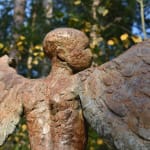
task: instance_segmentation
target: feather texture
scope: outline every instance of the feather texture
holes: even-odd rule
[[[11,68],[7,65],[8,57],[6,56],[2,56],[0,60],[0,144],[1,146],[9,134],[11,134],[14,130],[16,126],[20,119],[20,115],[22,111],[22,104],[21,100],[18,95],[19,89],[21,88],[22,84],[21,77],[17,75],[17,73]]]
[[[90,68],[82,72],[78,75],[80,79],[79,82],[79,91],[85,117],[91,125],[99,134],[105,138],[112,139],[112,143],[115,144],[116,148],[122,150],[126,149],[137,150],[148,150],[150,147],[150,39],[131,48],[126,52],[117,58],[96,68]]]

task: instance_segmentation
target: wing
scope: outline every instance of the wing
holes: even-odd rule
[[[21,100],[18,95],[19,90],[23,83],[24,79],[16,73],[14,69],[10,68],[7,63],[8,59],[8,57],[6,56],[4,56],[0,58],[0,145],[2,145],[5,140],[7,136],[13,132],[16,126],[19,121],[21,112],[22,112],[22,104]]]
[[[131,48],[123,54],[117,58],[96,68],[90,68],[78,74],[79,79],[80,77],[79,86],[79,93],[81,101],[83,108],[84,115],[92,127],[102,136],[109,139],[116,147],[118,149],[144,150],[148,150],[150,146],[150,40],[147,40]]]

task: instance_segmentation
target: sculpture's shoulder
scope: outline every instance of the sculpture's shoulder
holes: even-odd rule
[[[3,65],[8,65],[8,61],[9,57],[7,55],[3,55],[5,56],[0,57],[0,63],[1,67]]]
[[[146,40],[133,46],[127,50],[127,51],[115,59],[113,59],[119,61],[119,60],[123,61],[127,61],[127,59],[128,59],[130,63],[134,61],[135,63],[138,59],[138,63],[140,59],[140,61],[144,61],[144,63],[150,64],[150,39]]]

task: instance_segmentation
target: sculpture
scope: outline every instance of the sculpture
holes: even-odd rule
[[[92,55],[89,49],[85,49],[88,44],[88,40],[84,33],[72,28],[58,28],[47,34],[44,40],[43,45],[45,52],[52,60],[52,70],[46,78],[35,80],[26,79],[16,74],[15,70],[14,70],[7,65],[7,56],[0,57],[0,92],[0,144],[3,143],[8,134],[12,133],[19,120],[19,117],[23,107],[26,115],[30,141],[32,150],[64,150],[82,150],[85,148],[86,140],[86,136],[85,123],[82,114],[82,109],[86,119],[99,134],[110,141],[116,148],[122,150],[126,149],[137,150],[148,150],[150,147],[150,97],[149,93],[150,85],[149,64],[150,66],[150,40],[144,42],[133,47],[117,58],[99,67],[92,67],[83,71],[82,70],[90,66]],[[82,107],[81,109],[80,101],[81,101]]]

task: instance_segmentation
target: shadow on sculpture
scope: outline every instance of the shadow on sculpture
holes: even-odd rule
[[[92,55],[88,47],[88,38],[80,31],[70,28],[58,28],[47,34],[44,40],[43,45],[45,52],[52,62],[52,69],[49,75],[45,78],[34,80],[36,79],[26,79],[16,73],[14,69],[10,68],[7,63],[9,57],[5,56],[0,58],[0,146],[4,142],[8,135],[14,131],[15,127],[19,121],[21,112],[24,110],[26,117],[30,142],[32,150],[84,150],[86,145],[86,127],[83,115],[88,122],[97,132],[101,136],[105,139],[108,139],[117,149],[122,150],[128,149],[133,150],[148,150],[150,147],[150,67],[150,40],[145,41],[131,48],[119,57],[98,67],[90,67],[92,59]]]

